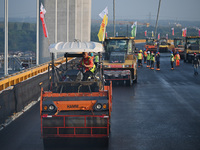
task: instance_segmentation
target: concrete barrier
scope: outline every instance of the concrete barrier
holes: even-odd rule
[[[8,117],[13,115],[14,112],[15,114],[16,110],[16,106],[15,99],[14,90],[15,89],[11,88],[10,89],[2,91],[0,94],[0,124],[4,123],[5,121]]]

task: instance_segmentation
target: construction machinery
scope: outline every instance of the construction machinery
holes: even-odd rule
[[[198,36],[187,36],[185,39],[184,55],[184,62],[191,62],[194,56],[194,53],[196,53],[196,55],[199,59],[200,57],[200,37]]]
[[[172,51],[175,55],[178,51],[179,53],[179,54],[182,60],[184,57],[184,47],[185,43],[183,38],[174,38],[174,45],[172,49]]]
[[[157,50],[157,44],[155,38],[149,37],[147,39],[146,37],[146,42],[145,47],[146,51],[153,51],[155,53]]]
[[[105,39],[104,44],[105,54],[104,52],[103,62],[104,74],[106,82],[109,83],[109,81],[116,81],[122,84],[124,84],[124,80],[126,84],[126,85],[131,86],[133,83],[134,82],[132,81],[137,82],[137,58],[135,55],[135,49],[136,51],[134,39],[133,37],[110,37]]]
[[[82,56],[83,58],[82,52],[93,52],[98,54],[100,58],[103,51],[103,45],[99,43],[95,42],[83,42],[75,41],[73,42],[61,42],[49,45],[49,50],[51,54],[52,60],[49,66],[48,72],[49,76],[49,89],[45,90],[41,87],[40,111],[41,123],[41,134],[44,142],[44,146],[48,146],[49,140],[61,138],[63,139],[67,138],[93,138],[91,139],[97,138],[106,139],[102,141],[109,143],[108,142],[110,130],[110,122],[112,107],[112,83],[108,86],[104,86],[104,80],[102,72],[102,67],[103,69],[101,58],[96,68],[95,72],[90,75],[85,81],[82,80],[84,75],[84,68],[81,64]],[[66,59],[66,61],[64,64],[58,63],[54,60],[54,54],[62,53]],[[68,58],[71,58],[70,62]]]
[[[169,52],[169,46],[172,44],[168,43],[168,41],[165,37],[161,37],[163,38],[160,38],[158,43],[159,49],[160,54],[161,53],[165,53]]]

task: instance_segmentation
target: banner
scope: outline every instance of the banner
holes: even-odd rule
[[[45,8],[44,8],[42,3],[41,2],[40,13],[40,18],[42,22],[43,30],[45,38],[46,37],[48,37],[48,33],[45,21],[44,16],[46,12]]]
[[[137,27],[137,21],[135,22],[134,23],[131,27],[132,28],[131,33],[132,37],[136,37]]]
[[[98,35],[97,34],[99,41],[104,41],[105,38],[106,28],[108,20],[107,14],[106,16],[105,14],[101,24]]]

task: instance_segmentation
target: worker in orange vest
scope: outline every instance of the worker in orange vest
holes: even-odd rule
[[[146,63],[147,57],[147,53],[145,49],[144,54],[144,63]]]
[[[178,51],[176,55],[175,54],[176,66],[178,66],[180,65],[180,56]]]

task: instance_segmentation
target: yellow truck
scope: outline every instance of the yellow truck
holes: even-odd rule
[[[105,52],[103,56],[103,71],[106,82],[107,83],[109,83],[109,81],[116,81],[122,84],[124,84],[124,81],[127,86],[132,86],[133,82],[137,82],[137,58],[135,54],[135,49],[136,51],[134,39],[133,37],[108,37],[110,38],[106,38],[104,42],[104,46]]]
[[[194,56],[194,53],[196,53],[198,58],[200,58],[200,37],[198,36],[189,36],[187,37],[186,37],[185,41],[184,56],[184,62],[191,62]]]

